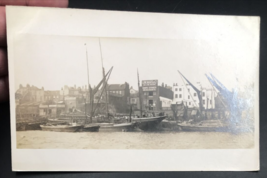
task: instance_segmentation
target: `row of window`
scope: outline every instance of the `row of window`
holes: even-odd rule
[[[175,98],[178,98],[178,94],[175,94]],[[179,98],[182,98],[182,94],[179,94]],[[204,93],[203,91],[202,96],[205,97],[205,92]],[[194,97],[198,96],[196,95],[198,94],[194,93]],[[188,95],[188,99],[190,99],[190,95]]]
[[[178,98],[178,94],[175,94],[175,98]],[[179,94],[179,98],[182,98],[182,94]],[[195,92],[194,95],[195,98],[197,96]],[[188,95],[188,99],[190,99],[190,95]]]
[[[119,94],[123,94],[123,91],[109,91],[110,93]]]
[[[205,100],[203,100],[203,106],[205,104]],[[210,104],[212,104],[212,100],[210,100]]]
[[[156,92],[150,91],[148,92],[144,92],[144,95],[153,96],[157,95],[156,94]]]

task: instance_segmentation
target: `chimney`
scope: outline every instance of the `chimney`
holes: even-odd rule
[[[165,84],[165,88],[167,88],[167,84]]]
[[[21,83],[19,86],[20,89],[23,87]]]
[[[164,87],[164,83],[162,83],[162,87]]]

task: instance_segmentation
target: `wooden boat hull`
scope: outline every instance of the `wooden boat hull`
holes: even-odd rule
[[[85,132],[98,132],[100,127],[101,126],[94,124],[88,124],[84,126],[83,126],[80,131]]]
[[[202,121],[191,123],[193,122],[187,122],[179,123],[178,125],[181,129],[181,130],[185,131],[189,131],[206,132],[224,132],[229,131],[228,125],[223,122],[219,120],[202,120]]]
[[[165,116],[159,116],[157,117],[140,118],[135,118],[131,119],[135,122],[136,122],[138,128],[144,131],[154,131],[158,129],[159,128],[157,128],[161,121],[167,117]]]
[[[80,125],[75,126],[63,125],[50,126],[40,125],[40,126],[43,131],[47,131],[60,132],[76,132],[80,130],[82,126]]]
[[[125,123],[121,124],[108,124],[100,126],[99,131],[100,132],[129,132],[134,130],[134,128],[135,124],[133,123]]]
[[[178,126],[183,130],[181,131],[186,131],[201,132],[223,132],[228,130],[228,127],[207,127],[193,126],[189,126],[179,125],[178,123]]]
[[[43,122],[38,122],[36,123],[20,123],[16,124],[16,130],[19,131],[36,130],[41,130],[41,129],[40,125],[42,124],[46,124]]]

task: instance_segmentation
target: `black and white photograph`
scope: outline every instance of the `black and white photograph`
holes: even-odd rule
[[[259,140],[258,88],[259,64],[259,17],[243,17],[196,15],[174,15],[143,13],[143,20],[138,13],[105,11],[102,15],[99,11],[75,10],[60,10],[45,8],[8,7],[7,11],[9,55],[11,61],[9,66],[12,127],[12,147],[20,152],[34,150],[57,150],[64,154],[63,150],[104,151],[123,151],[131,150],[138,155],[138,150],[150,153],[154,151],[176,151],[205,150],[233,150],[241,155],[245,153],[239,150],[254,152],[251,157],[255,160],[248,164],[253,169],[257,169]],[[17,21],[11,12],[15,10],[24,17],[24,21]],[[57,18],[48,22],[49,13],[58,13]],[[70,16],[66,22],[58,23],[63,16]],[[48,23],[39,24],[33,17],[39,18]],[[57,32],[51,31],[50,27],[57,25]],[[124,16],[123,20],[115,18],[118,14]],[[21,154],[15,153],[15,157],[22,159]],[[95,24],[96,29],[87,30]]]
[[[153,149],[228,148],[250,148],[254,146],[254,100],[253,96],[254,86],[253,78],[254,71],[235,69],[236,66],[242,67],[241,60],[232,60],[237,59],[246,60],[237,54],[232,54],[231,50],[217,51],[219,46],[203,42],[198,50],[199,42],[183,40],[161,40],[74,37],[53,37],[30,35],[24,35],[18,39],[35,53],[31,53],[23,48],[16,49],[16,55],[25,57],[15,64],[15,72],[24,74],[15,76],[17,90],[15,94],[16,110],[17,148],[68,148],[91,149]],[[254,65],[247,55],[247,62],[250,66]],[[26,67],[20,68],[26,63],[31,67],[32,71]],[[249,49],[249,45],[244,44],[243,47]],[[214,54],[219,56],[214,60]],[[200,54],[204,59],[199,60]],[[18,46],[22,45],[18,42]]]

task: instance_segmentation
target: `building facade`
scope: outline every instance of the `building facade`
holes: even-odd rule
[[[20,85],[18,90],[17,90],[15,94],[16,102],[17,104],[21,104],[29,102],[39,102],[44,101],[44,88],[39,88],[35,86],[27,84],[25,87],[21,85]]]
[[[179,103],[183,102],[188,108],[199,107],[199,101],[197,93],[189,84],[183,85],[178,85],[176,82],[173,86],[172,90],[173,92],[173,103]],[[215,99],[217,95],[215,91],[213,89],[203,88],[199,87],[202,94],[202,103],[204,108],[207,109],[214,109],[215,107]]]
[[[65,112],[65,104],[41,104],[39,107],[39,115],[41,116],[45,116],[53,118],[59,117],[60,115],[61,114]]]
[[[109,84],[108,87],[108,100],[109,104],[115,105],[114,106],[115,108],[117,113],[127,113],[129,112],[130,100],[130,88],[128,83],[126,82],[123,84]]]
[[[164,84],[161,86],[158,85],[158,80],[143,80],[142,82],[142,86],[140,87],[142,103],[142,110],[148,111],[152,111],[159,112],[161,111],[170,109],[173,98],[173,92],[170,88],[170,87],[166,85],[164,87]]]
[[[56,91],[44,91],[44,101],[59,101],[63,99],[64,98],[60,95],[60,91],[58,90]]]

